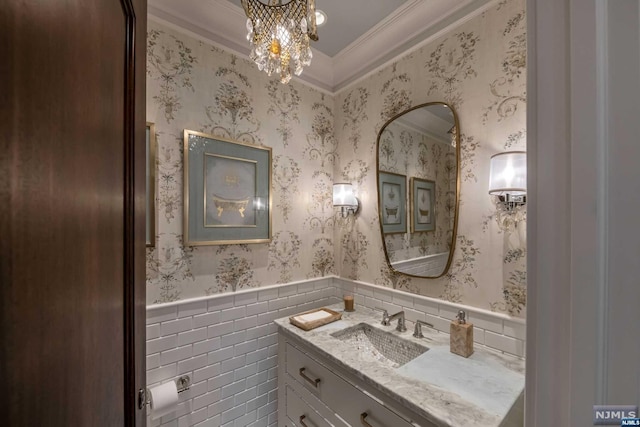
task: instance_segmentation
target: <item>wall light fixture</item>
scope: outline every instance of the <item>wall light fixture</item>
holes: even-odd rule
[[[492,156],[490,166],[489,194],[495,197],[496,213],[492,217],[494,216],[500,230],[506,232],[513,232],[521,221],[526,220],[526,209],[524,208],[526,204],[526,152],[520,151],[514,151],[496,154]]]
[[[511,151],[497,154],[491,157],[490,168],[489,193],[491,195],[497,196],[500,203],[506,211],[511,211],[526,204],[526,152],[522,151]]]
[[[333,207],[340,207],[342,216],[346,218],[350,214],[355,215],[359,212],[360,204],[354,193],[352,184],[346,183],[335,183],[333,186]]]

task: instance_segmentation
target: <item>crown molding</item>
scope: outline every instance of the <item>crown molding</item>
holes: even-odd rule
[[[148,13],[149,17],[158,21],[172,24],[176,27],[198,35],[207,40],[237,52],[247,53],[245,24],[246,18],[243,11],[229,2],[222,0],[203,1],[199,0],[184,2],[177,2],[165,0],[150,0],[148,6]]]
[[[333,57],[312,48],[313,58],[311,65],[304,70],[301,76],[295,78],[325,92],[334,94],[392,58],[401,54],[420,41],[421,36],[427,37],[440,29],[443,23],[448,25],[492,0],[410,0]],[[249,49],[246,39],[246,16],[242,8],[226,0],[190,0],[186,2],[177,2],[173,0],[149,0],[148,13],[150,18],[234,52],[248,59]]]
[[[336,55],[333,59],[334,72],[337,77],[334,82],[333,91],[337,92],[393,59],[397,58],[409,52],[425,41],[439,35],[466,20],[468,16],[474,16],[489,3],[493,3],[497,0],[411,0],[364,34]]]

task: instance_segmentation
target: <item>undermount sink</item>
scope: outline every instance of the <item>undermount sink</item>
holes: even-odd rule
[[[426,352],[428,348],[410,341],[408,341],[389,332],[383,331],[363,322],[353,326],[336,332],[330,335],[350,345],[358,351],[358,355],[365,361],[371,361],[375,360],[393,368],[397,368],[405,364]]]

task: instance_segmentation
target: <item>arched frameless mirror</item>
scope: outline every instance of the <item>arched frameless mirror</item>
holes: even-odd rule
[[[452,107],[442,102],[433,102],[416,106],[395,116],[384,125],[378,135],[377,150],[378,205],[380,226],[386,259],[393,271],[416,277],[436,278],[445,274],[450,266],[455,244],[458,214],[460,175],[460,153],[459,124],[457,115]]]

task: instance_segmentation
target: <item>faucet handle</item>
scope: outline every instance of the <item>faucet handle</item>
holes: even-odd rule
[[[389,315],[387,310],[379,307],[374,307],[375,310],[382,311],[383,313],[383,318],[381,324],[386,326],[389,323],[387,319],[388,319]]]
[[[385,317],[389,316],[388,315],[388,311],[386,309],[378,307],[374,307],[375,310],[382,311]]]
[[[421,326],[424,325],[434,329],[434,328],[433,324],[417,319],[415,322],[415,326],[414,330],[413,337],[420,338],[424,338],[424,335],[423,335]]]

